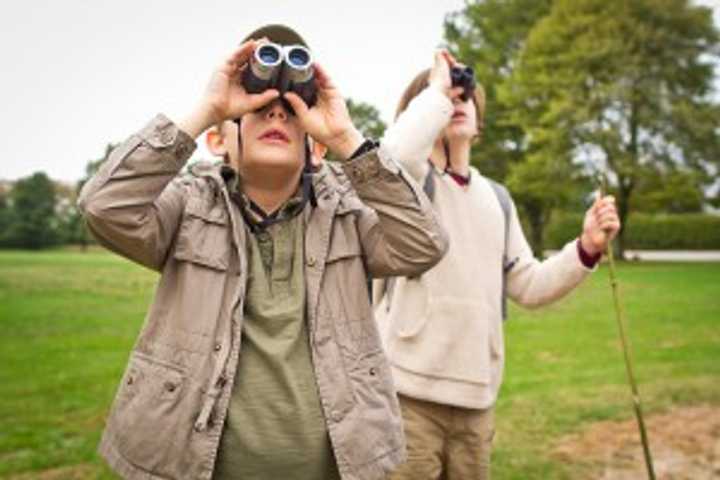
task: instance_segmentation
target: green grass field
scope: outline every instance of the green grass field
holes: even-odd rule
[[[49,479],[114,478],[94,452],[106,413],[154,289],[155,274],[104,252],[57,251],[40,253],[0,252],[0,478]],[[507,363],[505,381],[497,411],[497,433],[493,461],[493,476],[499,479],[556,479],[583,478],[587,465],[565,465],[550,454],[556,441],[565,434],[580,431],[597,420],[632,418],[632,411],[608,284],[607,272],[603,267],[576,292],[562,302],[534,313],[513,309],[506,327]],[[619,275],[629,321],[637,375],[647,414],[668,410],[670,406],[703,404],[720,405],[720,264],[625,264],[620,267]]]

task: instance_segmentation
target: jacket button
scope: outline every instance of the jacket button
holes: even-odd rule
[[[167,382],[165,382],[165,389],[169,392],[174,392],[176,388],[176,385],[173,383],[169,381]]]
[[[336,423],[341,421],[342,420],[342,416],[341,412],[335,410],[331,412],[331,419]]]
[[[127,380],[127,384],[130,385],[132,385],[134,381],[134,378],[131,376],[129,376]]]
[[[369,373],[371,376],[375,376],[377,372],[377,371],[375,367],[371,367],[369,370]]]
[[[313,256],[309,256],[307,259],[307,265],[311,267],[313,267],[316,263],[316,261],[314,257]]]
[[[216,343],[214,347],[214,349],[216,352],[221,350],[221,345],[220,343]]]
[[[163,130],[160,135],[160,139],[162,143],[167,145],[172,143],[173,139],[172,134],[173,133],[168,130]]]

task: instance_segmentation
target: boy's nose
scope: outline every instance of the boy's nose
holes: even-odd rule
[[[282,121],[286,121],[288,117],[288,113],[280,99],[276,99],[269,105],[266,111],[266,118],[269,120],[277,118]]]

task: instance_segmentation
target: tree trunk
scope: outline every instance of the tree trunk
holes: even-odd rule
[[[530,229],[530,243],[534,253],[537,258],[544,258],[544,228],[546,224],[546,219],[544,214],[543,216],[543,208],[536,205],[533,205],[526,209],[528,216],[528,221]]]
[[[615,254],[618,259],[625,260],[626,240],[625,234],[627,230],[627,222],[629,217],[630,207],[630,199],[633,188],[632,182],[624,177],[619,177],[619,183],[617,205],[618,216],[621,224],[621,228],[617,237],[617,242],[615,242]]]

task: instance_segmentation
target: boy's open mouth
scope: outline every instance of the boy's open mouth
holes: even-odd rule
[[[261,140],[281,141],[286,143],[290,143],[290,140],[287,134],[279,129],[273,128],[263,132],[259,138]]]

